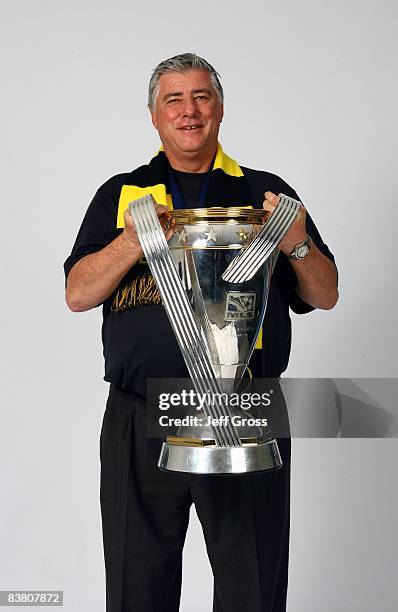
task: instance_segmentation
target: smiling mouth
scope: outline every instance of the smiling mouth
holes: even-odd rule
[[[188,131],[200,128],[203,127],[200,125],[191,125],[193,126],[188,126],[180,128],[177,128],[184,131]]]

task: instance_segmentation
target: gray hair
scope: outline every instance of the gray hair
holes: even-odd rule
[[[162,61],[153,71],[149,82],[148,99],[148,106],[151,111],[154,111],[159,89],[159,81],[161,76],[166,73],[174,71],[182,73],[186,71],[197,69],[208,71],[212,84],[217,92],[220,104],[224,99],[223,89],[219,79],[220,75],[216,71],[206,60],[193,53],[184,53]]]

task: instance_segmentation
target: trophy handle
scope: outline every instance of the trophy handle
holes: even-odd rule
[[[294,221],[298,213],[302,203],[279,193],[280,201],[260,232],[247,248],[242,250],[227,267],[222,276],[223,280],[235,283],[241,283],[251,279],[272,254]]]

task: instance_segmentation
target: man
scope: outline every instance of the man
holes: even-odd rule
[[[146,437],[145,408],[147,378],[187,377],[187,371],[145,260],[127,207],[129,202],[151,192],[159,205],[157,211],[161,220],[168,207],[181,208],[247,205],[274,210],[280,192],[298,198],[297,194],[278,176],[241,167],[224,153],[217,139],[223,115],[223,91],[215,69],[205,60],[189,53],[163,61],[153,72],[149,87],[149,110],[163,147],[149,163],[129,173],[114,176],[99,189],[86,214],[70,256],[65,263],[67,305],[74,311],[86,311],[103,303],[103,337],[106,379],[111,385],[101,433],[101,499],[107,590],[107,612],[176,612],[179,608],[183,546],[192,502],[201,522],[214,575],[214,612],[280,612],[286,609],[288,554],[290,440],[279,440],[284,466],[280,471],[239,476],[198,476],[162,472],[156,467],[162,441]],[[274,272],[263,332],[264,350],[257,350],[251,364],[256,375],[274,377],[286,370],[290,349],[290,328],[289,307],[299,314],[318,308],[331,309],[337,301],[337,272],[331,256],[303,205],[297,218],[279,246],[282,252]]]

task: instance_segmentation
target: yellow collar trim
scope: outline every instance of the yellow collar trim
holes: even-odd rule
[[[159,184],[142,187],[131,185],[124,185],[121,190],[118,207],[117,220],[117,228],[124,228],[124,213],[130,202],[140,198],[146,195],[152,195],[158,204],[166,205],[171,210],[173,209],[172,196],[166,193],[166,188],[164,183]],[[243,176],[243,172],[237,162],[224,153],[220,143],[218,145],[215,161],[212,170],[221,170],[226,174],[230,176],[237,177]],[[162,145],[154,157],[164,150]]]
[[[225,174],[236,177],[240,177],[244,175],[238,163],[227,155],[224,152],[220,143],[218,143],[217,153],[213,167],[213,171],[219,169],[223,170]]]

